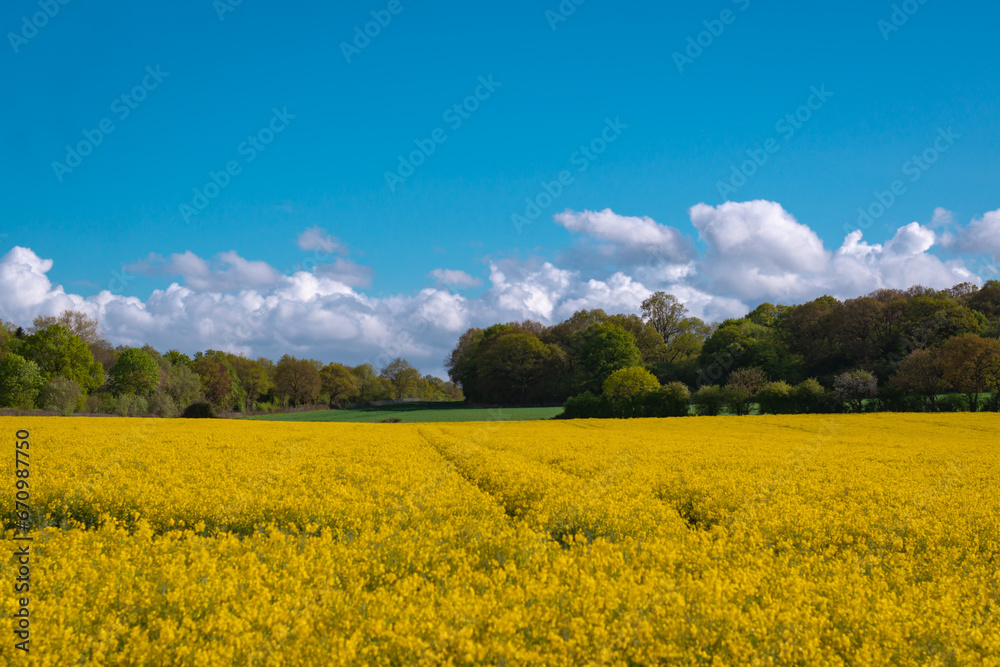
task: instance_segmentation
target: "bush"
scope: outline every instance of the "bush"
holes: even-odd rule
[[[562,417],[567,419],[586,418],[607,418],[611,416],[611,409],[609,404],[600,397],[594,396],[591,392],[587,391],[582,394],[567,399],[564,405],[564,410]]]
[[[102,410],[102,401],[101,396],[93,395],[85,398],[83,411],[87,413],[100,413]]]
[[[756,397],[760,414],[792,414],[795,410],[792,386],[783,381],[770,382],[760,390]]]
[[[82,391],[78,383],[67,378],[59,376],[54,378],[43,387],[39,396],[39,405],[44,410],[54,411],[66,416],[70,415],[82,407],[83,399]]]
[[[603,384],[604,397],[611,402],[616,402],[637,398],[660,387],[660,383],[653,374],[641,367],[634,366],[617,370],[610,375]]]
[[[175,417],[178,411],[176,405],[170,395],[164,392],[159,392],[152,395],[148,400],[148,407],[150,414],[159,417]]]
[[[834,387],[838,401],[848,410],[854,412],[865,412],[865,400],[877,397],[878,390],[877,380],[871,372],[861,369],[842,373],[835,378]]]
[[[148,404],[146,398],[129,393],[125,393],[113,398],[114,413],[124,417],[134,417],[148,412]]]
[[[920,412],[924,411],[929,407],[924,397],[920,396],[913,396],[909,395],[904,391],[892,385],[886,385],[878,389],[878,405],[880,410],[890,412]]]
[[[696,407],[699,415],[708,416],[717,416],[725,403],[725,397],[722,388],[717,385],[705,385],[698,389],[692,396],[691,401]]]
[[[799,414],[821,413],[829,411],[829,403],[826,391],[820,383],[814,378],[809,378],[794,387],[792,391],[793,411]]]
[[[199,402],[193,403],[184,410],[181,416],[183,418],[216,418],[217,416],[211,404],[203,401]]]
[[[969,411],[969,403],[967,397],[963,394],[948,394],[941,397],[937,400],[938,409],[942,412],[964,412]]]
[[[666,385],[648,393],[643,397],[646,409],[644,416],[653,417],[676,417],[689,415],[691,393],[687,386],[680,382],[672,382]]]

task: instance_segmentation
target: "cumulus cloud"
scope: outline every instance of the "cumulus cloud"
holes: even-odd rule
[[[979,280],[960,260],[944,261],[929,251],[939,242],[934,230],[915,222],[902,227],[885,245],[865,243],[862,231],[851,232],[836,252],[827,251],[817,234],[774,202],[755,201],[739,203],[730,202],[714,208],[700,203],[691,209],[692,222],[710,248],[699,265],[700,273],[711,282],[711,292],[720,292],[752,301],[796,302],[826,294],[848,299],[881,287],[903,288],[918,284],[935,288],[945,288],[961,282]]]
[[[1000,209],[985,214],[982,218],[973,220],[969,226],[959,232],[957,239],[957,249],[965,252],[992,256],[994,261],[1000,261]]]
[[[428,274],[437,284],[410,294],[372,297],[359,290],[371,285],[375,272],[344,257],[313,261],[286,274],[263,262],[246,259],[231,251],[207,260],[190,251],[163,257],[153,254],[126,270],[177,280],[144,299],[105,291],[84,299],[48,279],[54,263],[21,246],[0,257],[0,317],[23,325],[39,314],[52,315],[67,309],[81,310],[98,319],[112,342],[130,345],[149,343],[160,349],[180,348],[188,352],[212,348],[276,358],[287,352],[333,362],[383,364],[397,356],[404,356],[424,371],[442,374],[441,362],[465,328],[512,320],[534,319],[549,325],[565,319],[578,310],[600,308],[608,312],[637,312],[649,293],[661,289],[675,295],[693,315],[711,321],[741,316],[759,301],[795,303],[829,293],[840,298],[854,297],[880,287],[907,287],[918,284],[942,289],[964,281],[981,282],[960,259],[944,261],[932,253],[942,240],[933,228],[914,222],[901,228],[885,243],[868,243],[859,230],[848,235],[838,249],[827,250],[816,233],[775,202],[759,201],[708,206],[702,203],[690,209],[691,221],[708,249],[698,258],[682,235],[647,218],[631,218],[608,211],[559,214],[555,222],[575,233],[612,265],[598,268],[542,258],[492,258],[486,287],[478,298],[465,298],[453,288],[478,286],[483,282],[463,271],[440,268]],[[980,252],[1000,252],[1000,211],[995,211],[957,232],[961,244]],[[344,246],[316,227],[299,236],[299,246],[313,251]],[[661,254],[640,261],[650,246]]]
[[[435,279],[437,285],[448,287],[467,288],[482,285],[482,280],[474,277],[464,271],[458,270],[443,269],[439,268],[431,271],[428,276]]]
[[[308,251],[313,250],[317,250],[329,254],[335,253],[346,254],[347,250],[346,246],[336,237],[330,234],[325,230],[317,226],[304,230],[298,237],[297,244],[300,249]]]
[[[234,251],[218,254],[212,263],[190,252],[176,253],[165,259],[155,253],[135,264],[125,267],[126,271],[146,276],[180,276],[185,284],[195,290],[214,292],[226,292],[257,288],[275,284],[281,274],[265,262],[245,260]]]

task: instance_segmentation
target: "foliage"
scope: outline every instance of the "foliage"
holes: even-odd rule
[[[691,402],[696,408],[699,415],[706,416],[715,416],[719,414],[726,403],[726,396],[721,386],[715,385],[703,385],[691,396]]]
[[[356,394],[358,390],[358,382],[356,377],[352,372],[350,368],[342,364],[328,364],[320,370],[321,384],[321,392],[327,396],[330,407],[342,404],[349,397]]]
[[[380,372],[380,376],[390,383],[394,398],[399,399],[412,396],[419,386],[420,374],[409,362],[404,359],[397,357],[383,367]]]
[[[614,371],[603,383],[603,396],[611,402],[633,399],[659,388],[660,384],[656,377],[644,368],[634,366]]]
[[[290,400],[294,406],[312,403],[318,396],[322,387],[322,382],[317,364],[310,360],[296,358],[290,355],[284,355],[276,366],[275,377],[275,384],[279,393]]]
[[[760,414],[790,414],[795,412],[795,404],[792,386],[783,381],[766,383],[758,392],[756,397]]]
[[[103,367],[94,361],[93,355],[84,340],[61,324],[53,324],[30,335],[20,345],[19,354],[36,363],[46,381],[58,376],[65,377],[78,383],[84,391],[88,393],[103,385],[105,380]]]
[[[192,370],[199,376],[201,383],[201,392],[205,399],[217,409],[225,409],[232,406],[233,380],[228,371],[220,360],[210,356],[203,356],[191,363]]]
[[[134,417],[146,414],[149,412],[148,400],[144,396],[128,393],[123,393],[113,397],[114,413],[123,417]]]
[[[752,404],[756,399],[759,392],[764,388],[768,381],[767,376],[762,368],[739,368],[731,374],[723,392],[726,404],[737,415],[746,415],[750,414]]]
[[[602,389],[604,381],[614,372],[620,369],[641,365],[641,355],[633,336],[621,327],[613,323],[606,322],[591,327],[590,338],[580,351],[581,367],[587,372],[588,386],[598,390]]]
[[[83,394],[79,385],[75,382],[64,377],[55,377],[44,386],[39,395],[39,405],[44,410],[54,411],[67,416],[72,414],[83,407]]]
[[[148,398],[148,409],[149,413],[155,416],[164,418],[177,416],[178,412],[177,405],[169,394],[165,393],[156,393]]]
[[[561,418],[566,419],[595,418],[605,418],[611,416],[611,406],[602,396],[596,396],[588,391],[579,395],[570,398],[566,400]]]
[[[206,401],[193,403],[183,410],[181,418],[194,419],[217,418],[213,405]]]
[[[128,393],[143,396],[147,396],[156,390],[160,382],[160,368],[156,361],[144,349],[130,348],[120,354],[116,363],[110,370],[108,380],[108,387],[113,395],[118,396]]]
[[[847,410],[854,412],[863,412],[865,408],[865,401],[877,397],[877,380],[871,372],[860,369],[839,374],[834,381],[834,390],[838,400]]]
[[[40,391],[45,384],[45,380],[37,364],[15,353],[8,353],[0,362],[0,407],[9,407],[21,409],[32,409]]]

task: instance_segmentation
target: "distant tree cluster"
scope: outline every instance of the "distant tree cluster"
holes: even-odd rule
[[[895,411],[1000,409],[1000,281],[990,281],[981,287],[966,283],[944,291],[915,287],[905,290],[882,289],[846,302],[827,296],[797,306],[763,304],[744,317],[710,325],[690,316],[674,296],[657,291],[642,304],[642,315],[609,315],[600,310],[580,311],[564,322],[547,327],[535,322],[513,322],[465,332],[446,361],[450,376],[471,402],[510,404],[565,404],[565,416],[665,416],[671,414],[735,414],[891,410]]]
[[[97,321],[80,312],[67,311],[58,317],[37,317],[28,331],[0,319],[0,408],[41,409],[68,415],[79,411],[134,415],[175,416],[193,406],[190,415],[237,411],[250,413],[314,404],[338,407],[347,403],[412,398],[432,401],[464,399],[460,389],[454,384],[429,375],[423,376],[404,359],[396,358],[378,370],[368,363],[353,367],[284,355],[277,363],[265,358],[252,359],[223,351],[207,350],[190,357],[175,350],[162,354],[151,347],[113,347],[102,335]]]

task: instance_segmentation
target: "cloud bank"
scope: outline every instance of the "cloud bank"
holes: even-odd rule
[[[144,300],[107,291],[86,298],[72,293],[48,279],[54,263],[23,247],[15,247],[0,258],[0,318],[25,325],[38,314],[56,314],[67,309],[81,310],[97,318],[113,343],[189,351],[213,348],[275,358],[284,353],[355,364],[366,361],[379,365],[396,356],[405,356],[424,371],[443,375],[442,361],[465,328],[527,318],[553,324],[581,309],[601,308],[611,312],[636,312],[649,293],[661,289],[675,294],[694,315],[710,320],[741,316],[759,301],[796,303],[826,294],[848,299],[881,287],[903,288],[918,284],[941,289],[962,282],[982,282],[954,252],[1000,256],[1000,210],[988,213],[952,235],[940,235],[932,228],[951,224],[951,213],[939,208],[931,225],[909,223],[883,244],[868,244],[859,230],[848,235],[838,249],[827,249],[817,234],[774,201],[693,206],[688,213],[704,249],[703,253],[679,230],[645,217],[622,216],[611,211],[566,211],[555,216],[555,223],[572,232],[575,243],[552,259],[495,259],[488,262],[488,283],[461,270],[439,268],[428,273],[426,287],[408,295],[371,297],[360,290],[371,286],[375,271],[346,258],[347,248],[327,231],[314,227],[297,236],[300,249],[316,252],[317,261],[287,276],[263,261],[246,259],[231,251],[205,259],[190,251],[163,257],[152,253],[126,270],[173,281]],[[942,246],[954,256],[944,261],[931,251]],[[461,292],[482,286],[478,296],[464,296]]]

